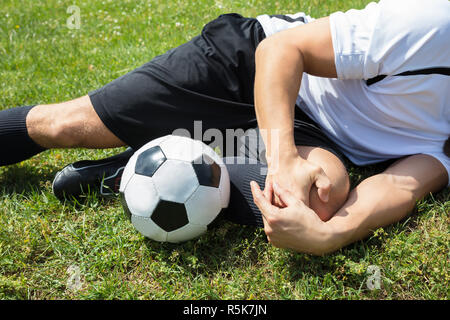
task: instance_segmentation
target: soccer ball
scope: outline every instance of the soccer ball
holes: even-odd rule
[[[120,187],[120,194],[123,207],[135,228],[143,235],[155,241],[177,243],[195,238],[206,232],[208,226],[228,204],[230,195],[230,182],[228,172],[222,160],[213,149],[200,141],[185,137],[172,135],[169,135],[153,140],[142,147],[131,157],[123,172]]]

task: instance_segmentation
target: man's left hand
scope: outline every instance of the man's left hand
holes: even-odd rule
[[[277,247],[291,249],[301,252],[317,254],[319,255],[327,251],[327,231],[326,224],[318,217],[316,213],[307,206],[300,200],[295,197],[292,193],[275,183],[266,185],[266,191],[264,194],[256,182],[252,181],[251,186],[254,201],[260,210],[263,216],[264,230],[270,243]],[[272,198],[275,194],[283,203],[283,207],[279,207],[272,204]]]

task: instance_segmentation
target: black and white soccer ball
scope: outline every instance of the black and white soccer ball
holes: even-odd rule
[[[219,155],[210,147],[200,141],[185,137],[172,135],[168,135],[163,137],[153,140],[142,147],[131,157],[124,170],[120,186],[120,193],[123,206],[133,225],[140,233],[149,238],[156,241],[177,243],[196,238],[206,232],[208,226],[228,204],[230,195],[230,182],[227,169]]]

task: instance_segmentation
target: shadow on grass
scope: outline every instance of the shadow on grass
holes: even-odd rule
[[[231,269],[243,267],[247,265],[254,265],[258,263],[259,257],[265,248],[267,242],[262,230],[253,227],[237,225],[227,221],[219,217],[216,225],[198,239],[178,244],[164,243],[160,243],[147,239],[144,240],[148,250],[152,251],[157,254],[159,260],[166,261],[176,262],[187,271],[193,273],[209,274],[219,272],[225,272]]]
[[[0,175],[0,183],[2,190],[2,194],[6,195],[10,195],[17,193],[26,195],[36,191],[37,188],[45,187],[52,181],[58,169],[58,168],[49,164],[44,164],[40,163],[39,166],[34,166],[29,163],[24,164],[14,165],[1,168]]]
[[[2,195],[10,197],[16,194],[20,194],[26,198],[30,198],[38,193],[42,190],[49,190],[52,192],[51,187],[53,180],[57,173],[62,168],[45,163],[40,162],[39,165],[34,166],[33,163],[25,162],[24,163],[1,168],[0,173],[0,191]],[[56,203],[64,204],[76,210],[91,206],[96,203],[104,205],[108,205],[112,204],[116,201],[116,197],[105,197],[101,195],[95,190],[86,190],[79,199],[70,198],[66,198],[63,203],[55,198]]]

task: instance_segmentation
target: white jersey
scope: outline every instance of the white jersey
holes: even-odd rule
[[[330,14],[330,24],[338,79],[324,78],[303,74],[297,105],[319,124],[326,134],[335,142],[352,162],[358,165],[365,165],[414,154],[426,154],[435,157],[443,164],[450,176],[450,159],[443,152],[444,143],[450,135],[450,76],[436,73],[402,76],[397,75],[406,72],[433,68],[450,69],[450,2],[446,0],[382,0],[378,3],[372,2],[364,9]],[[315,20],[303,13],[281,17],[264,15],[257,17],[267,36]],[[365,81],[381,75],[388,75],[382,80],[369,86]]]

